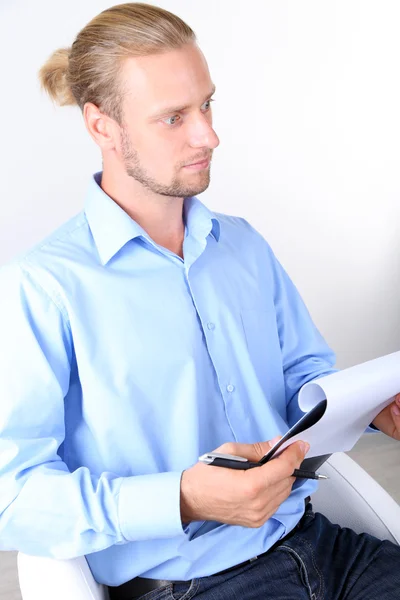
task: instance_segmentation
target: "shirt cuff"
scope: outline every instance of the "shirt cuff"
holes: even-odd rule
[[[169,538],[179,536],[185,536],[185,531],[181,521],[180,506],[180,486],[182,473],[173,472],[142,475],[123,478],[118,497],[118,507],[121,533],[127,541],[138,541],[161,538]]]
[[[371,423],[366,429],[365,432],[368,433],[380,432],[380,430]]]

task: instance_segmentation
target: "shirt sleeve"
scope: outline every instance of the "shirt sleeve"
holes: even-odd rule
[[[274,302],[276,311],[277,325],[282,355],[282,360],[285,384],[288,422],[290,426],[297,422],[304,415],[298,404],[298,395],[301,388],[305,383],[333,373],[337,371],[334,366],[336,360],[335,355],[329,347],[313,322],[307,309],[295,286],[280,263],[272,254],[274,285]]]
[[[25,267],[15,264],[0,268],[0,522],[0,550],[19,550],[29,554],[66,559],[98,551],[113,545],[139,540],[185,535],[180,516],[180,472],[136,477],[121,477],[114,473],[93,474],[84,466],[71,472],[61,458],[59,450],[65,438],[64,413],[64,400],[68,390],[73,356],[73,342],[66,311],[58,297],[47,292]]]
[[[299,391],[304,384],[338,371],[334,366],[336,359],[335,355],[329,347],[314,324],[308,311],[295,286],[279,262],[269,249],[273,258],[275,290],[275,303],[278,329],[282,353],[283,367],[284,371],[288,421],[289,427],[294,424],[304,415],[298,404]],[[371,423],[364,433],[376,433],[380,431]]]

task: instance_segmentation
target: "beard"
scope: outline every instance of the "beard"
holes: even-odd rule
[[[200,175],[198,182],[190,184],[180,180],[177,175],[172,180],[170,184],[163,184],[151,176],[141,164],[138,153],[133,147],[129,136],[126,130],[122,127],[121,140],[121,145],[125,170],[128,175],[137,181],[146,188],[154,193],[164,196],[185,198],[199,194],[203,192],[208,188],[210,181],[210,172],[209,168],[198,173]]]

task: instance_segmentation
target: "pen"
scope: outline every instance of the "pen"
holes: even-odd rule
[[[323,480],[329,479],[329,477],[325,475],[317,473],[299,469],[295,469],[292,475],[293,477],[306,479]]]
[[[240,470],[246,470],[248,469],[262,466],[262,463],[249,461],[245,458],[228,454],[216,453],[208,453],[199,457],[199,461],[209,465],[235,469]],[[295,469],[292,476],[297,478],[319,480],[325,480],[330,478],[328,476],[310,471],[299,469]]]

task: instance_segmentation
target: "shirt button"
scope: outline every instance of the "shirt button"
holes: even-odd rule
[[[211,322],[207,323],[207,328],[210,330],[214,330],[215,328],[215,324]]]
[[[227,388],[226,388],[229,393],[233,392],[235,388],[235,386],[231,384],[227,385]]]

